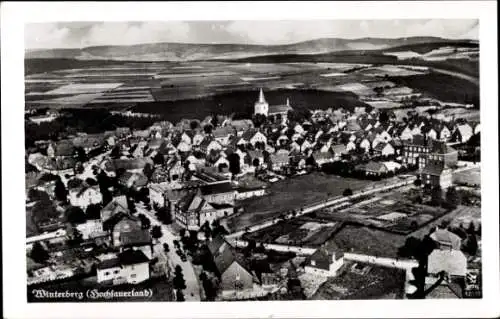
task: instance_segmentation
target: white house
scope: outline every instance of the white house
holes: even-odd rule
[[[69,200],[71,205],[74,206],[80,207],[83,209],[92,204],[97,204],[102,202],[102,195],[100,191],[98,186],[90,186],[92,187],[80,188],[74,189],[69,192]]]
[[[338,271],[344,263],[344,258],[343,253],[339,252],[330,252],[325,248],[323,247],[318,249],[306,260],[306,264],[304,268],[305,273],[314,274],[331,277],[332,276],[336,276]]]
[[[97,282],[102,283],[107,282],[115,285],[128,283],[129,284],[137,284],[149,279],[150,277],[149,264],[149,260],[145,254],[140,250],[134,250],[127,250],[119,254],[114,258],[101,261],[97,266]]]

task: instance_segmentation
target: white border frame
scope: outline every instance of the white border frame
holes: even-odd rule
[[[235,2],[119,3],[76,2],[62,3],[1,3],[2,117],[2,184],[3,250],[4,306],[6,318],[144,318],[265,317],[386,317],[496,317],[500,315],[499,266],[498,145],[497,10],[495,1],[454,1],[375,2],[258,2]],[[24,41],[23,26],[25,22],[82,21],[200,20],[371,19],[397,19],[412,19],[423,18],[460,18],[480,19],[480,46],[481,122],[483,153],[482,159],[483,257],[484,298],[480,300],[354,301],[235,302],[227,303],[77,303],[43,304],[26,302],[24,185],[24,171],[22,158],[24,158],[24,102],[23,71]]]

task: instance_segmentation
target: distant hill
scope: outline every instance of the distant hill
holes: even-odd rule
[[[180,61],[222,59],[235,59],[266,55],[289,54],[318,54],[354,50],[379,50],[411,45],[430,43],[448,43],[456,41],[435,37],[410,37],[393,39],[383,38],[362,38],[358,39],[324,38],[284,45],[259,45],[237,44],[205,44],[183,43],[164,43],[142,44],[126,46],[97,46],[78,49],[44,49],[28,50],[25,55],[25,59],[62,59],[95,60],[136,61]],[[469,42],[467,39],[461,42]]]

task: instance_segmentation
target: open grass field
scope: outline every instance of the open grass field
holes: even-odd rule
[[[480,185],[481,183],[481,175],[480,168],[474,168],[476,169],[472,169],[460,172],[453,173],[453,179],[454,183],[461,184],[476,185]]]
[[[424,75],[417,75],[401,77],[390,77],[390,80],[394,82],[414,89],[422,93],[426,96],[440,100],[444,102],[454,102],[467,104],[471,103],[479,107],[479,87],[469,81],[449,75],[436,73],[432,72]]]
[[[326,198],[341,195],[346,188],[357,190],[372,186],[377,182],[347,178],[319,173],[312,173],[312,174],[300,176],[280,181],[271,185],[268,189],[269,195],[262,197],[242,201],[238,204],[245,208],[245,213],[238,215],[233,215],[227,219],[227,225],[231,230],[242,229],[246,227],[278,216],[285,211],[298,208],[325,200]]]

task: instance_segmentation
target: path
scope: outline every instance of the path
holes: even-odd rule
[[[159,244],[155,246],[161,247],[158,249],[163,249],[163,243],[167,243],[169,247],[169,251],[167,254],[168,259],[170,262],[172,270],[174,269],[176,265],[180,265],[183,271],[183,275],[186,283],[186,287],[183,291],[184,296],[186,301],[201,301],[200,292],[200,288],[197,276],[189,259],[184,262],[182,261],[175,251],[174,240],[180,240],[171,231],[168,226],[161,223],[152,212],[138,206],[136,206],[138,213],[142,213],[149,218],[151,222],[151,226],[159,225],[161,227],[163,235],[159,240]]]

